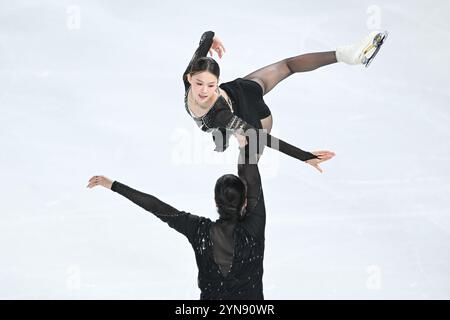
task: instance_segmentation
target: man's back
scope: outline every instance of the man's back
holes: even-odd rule
[[[117,181],[113,181],[111,189],[127,198],[146,210],[150,212],[173,228],[187,237],[194,250],[198,268],[198,284],[201,291],[201,299],[263,299],[262,277],[263,273],[264,241],[264,234],[266,218],[264,199],[259,171],[256,161],[256,155],[250,156],[247,147],[241,148],[238,165],[238,174],[246,186],[246,193],[247,203],[245,215],[239,220],[235,222],[227,222],[220,219],[214,222],[207,218],[194,215],[184,211],[180,211],[155,197],[131,188]]]
[[[247,206],[243,218],[236,222],[219,219],[215,222],[208,221],[202,224],[199,230],[197,241],[193,245],[199,270],[198,283],[201,290],[201,299],[263,299],[263,287],[262,283],[264,250],[264,235],[266,216],[264,198],[259,170],[256,161],[256,155],[251,157],[248,146],[241,149],[238,164],[238,175],[246,185]]]

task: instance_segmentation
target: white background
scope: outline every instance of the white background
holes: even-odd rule
[[[216,179],[224,173],[236,173],[237,145],[235,140],[225,153],[215,153],[211,136],[200,131],[184,109],[182,75],[204,31],[213,30],[228,50],[220,62],[222,83],[236,79],[273,62],[303,53],[334,50],[338,45],[359,41],[372,29],[389,30],[389,39],[369,68],[336,64],[307,73],[293,74],[264,97],[274,116],[273,134],[306,150],[333,150],[337,157],[323,164],[323,174],[306,164],[267,148],[260,164],[267,210],[264,292],[266,299],[444,299],[450,298],[450,116],[449,105],[450,6],[448,1],[379,1],[163,1],[11,1],[0,0],[0,299],[199,299],[194,254],[185,238],[128,200],[104,188],[86,189],[89,177],[100,174],[156,196],[179,209],[217,219],[212,193]]]

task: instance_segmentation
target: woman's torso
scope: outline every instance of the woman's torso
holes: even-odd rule
[[[232,102],[227,92],[223,88],[218,87],[217,91],[215,91],[214,95],[209,102],[209,106],[202,106],[196,103],[192,95],[191,86],[187,91],[187,105],[188,111],[197,118],[200,118],[207,114],[213,107],[217,100],[222,96],[224,97],[231,111],[233,112]]]
[[[203,108],[195,104],[189,93],[190,87],[186,90],[185,97],[185,107],[188,113],[205,132],[211,129],[204,123],[209,123],[209,119],[215,109],[220,105],[220,109],[224,105],[228,106],[234,115],[245,121],[256,128],[262,128],[261,120],[270,115],[270,111],[263,98],[263,93],[261,87],[255,82],[251,80],[240,78],[220,84],[216,95],[207,108]],[[218,101],[219,98],[223,101]]]

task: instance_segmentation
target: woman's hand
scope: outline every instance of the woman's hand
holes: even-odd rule
[[[241,148],[247,145],[247,141],[246,136],[238,134],[239,133],[233,133],[233,134],[236,138],[239,144],[239,148]]]
[[[209,51],[210,55],[213,56],[213,51],[216,51],[219,56],[219,58],[222,58],[223,55],[226,51],[224,46],[220,39],[216,36],[214,36],[213,41],[213,42]]]
[[[335,153],[330,151],[315,151],[310,153],[314,154],[320,158],[311,159],[306,161],[306,162],[314,167],[322,173],[323,173],[323,171],[319,166],[318,164],[325,161],[329,160],[335,156]]]
[[[89,183],[87,187],[90,188],[100,185],[108,189],[112,189],[111,188],[113,181],[103,176],[93,176],[90,180],[89,178]]]

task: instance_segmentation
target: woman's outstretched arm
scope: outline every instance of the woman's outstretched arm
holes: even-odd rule
[[[187,75],[190,71],[191,67],[196,60],[202,57],[203,57],[207,56],[208,52],[212,46],[215,33],[212,31],[207,31],[202,34],[199,44],[199,45],[192,58],[185,71],[183,75],[183,80],[185,87],[185,91],[187,91],[190,85],[190,84],[187,79]]]
[[[211,123],[208,125],[215,128],[224,128],[226,133],[226,134],[231,133],[246,136],[251,147],[260,155],[261,155],[265,145],[266,146],[279,151],[287,155],[305,162],[311,165],[321,172],[323,172],[319,165],[319,163],[326,161],[332,158],[335,154],[330,151],[324,151],[308,152],[288,143],[269,134],[263,130],[254,127],[245,121],[233,114],[227,105],[223,104],[222,100],[217,102],[218,104],[214,114],[211,118]],[[220,135],[215,138],[220,140]],[[215,143],[219,145],[221,143]]]
[[[221,59],[226,50],[221,40],[217,37],[213,31],[208,31],[203,33],[200,40],[199,45],[192,58],[183,75],[183,80],[185,87],[185,91],[187,91],[190,85],[189,81],[187,80],[187,76],[194,62],[198,59],[202,57],[206,57],[208,53],[208,50],[212,57],[212,54],[215,50]]]
[[[94,176],[89,181],[88,188],[91,188],[100,185],[117,193],[128,199],[147,211],[152,213],[161,220],[167,223],[171,227],[183,234],[191,241],[194,236],[198,226],[204,218],[190,214],[184,211],[180,211],[166,203],[153,196],[134,189],[117,181],[113,181],[103,176]]]

